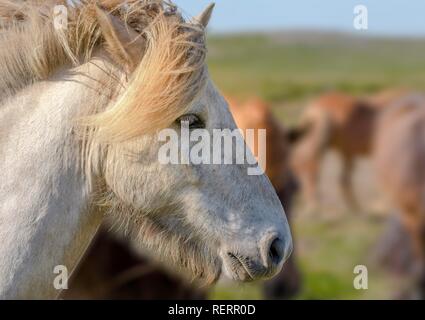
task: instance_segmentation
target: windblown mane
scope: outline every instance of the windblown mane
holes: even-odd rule
[[[128,76],[128,81],[106,110],[88,112],[89,116],[82,122],[86,126],[96,129],[97,135],[109,141],[126,140],[167,126],[186,111],[206,82],[206,69],[204,65],[206,51],[203,28],[199,25],[186,23],[173,5],[161,0],[100,0],[83,0],[71,7],[66,0],[22,0],[18,1],[0,0],[0,101],[6,97],[14,95],[20,90],[36,82],[48,79],[62,66],[75,67],[91,61],[98,48],[108,49],[101,31],[101,27],[96,15],[96,8],[100,7],[124,23],[141,37],[145,43],[140,62]],[[67,29],[54,28],[54,8],[58,5],[66,6],[68,13]]]

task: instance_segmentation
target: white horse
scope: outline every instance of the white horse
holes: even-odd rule
[[[39,1],[0,1],[1,30],[0,36],[0,298],[55,298],[60,292],[53,287],[55,265],[65,265],[71,273],[90,243],[105,216],[120,223],[129,235],[153,251],[163,260],[206,282],[214,282],[223,270],[231,278],[242,281],[271,277],[279,271],[292,249],[291,235],[282,207],[267,177],[247,175],[247,165],[160,165],[157,155],[161,145],[155,134],[159,128],[172,128],[178,131],[181,119],[190,121],[190,127],[217,128],[237,128],[226,103],[209,79],[205,63],[204,29],[212,12],[212,5],[192,23],[186,23],[174,7],[161,1],[122,1],[116,0],[84,1],[74,7],[68,7],[68,24],[66,29],[56,27],[52,13],[55,5],[67,3],[59,0]]]

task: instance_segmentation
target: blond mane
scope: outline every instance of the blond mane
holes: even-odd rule
[[[96,130],[96,136],[110,142],[126,140],[167,126],[186,111],[206,82],[206,69],[204,65],[206,52],[203,28],[199,25],[186,23],[173,5],[161,0],[122,1],[116,0],[85,0],[74,6],[68,6],[65,0],[29,1],[18,1],[0,0],[0,101],[5,98],[36,82],[49,79],[61,67],[76,67],[91,61],[98,49],[110,50],[105,42],[99,21],[96,17],[96,11],[99,7],[126,24],[126,28],[133,29],[144,42],[144,48],[140,61],[130,73],[122,66],[123,71],[128,73],[128,80],[124,85],[125,89],[116,96],[105,110],[88,110],[89,116],[79,124]],[[68,26],[66,30],[56,30],[54,26],[53,8],[57,5],[67,6],[68,12]]]

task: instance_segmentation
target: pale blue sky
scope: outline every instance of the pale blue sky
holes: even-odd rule
[[[425,36],[425,0],[299,0],[215,0],[216,6],[210,26],[210,32],[233,32],[257,30],[304,29],[321,29],[345,31],[367,34],[400,35]],[[367,5],[369,13],[369,31],[356,31],[353,27],[353,7],[360,4]],[[187,14],[192,15],[196,14],[211,1],[207,0],[174,0]]]

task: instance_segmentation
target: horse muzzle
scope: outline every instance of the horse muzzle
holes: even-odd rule
[[[292,240],[284,238],[275,233],[268,233],[262,237],[257,246],[250,250],[244,246],[235,247],[231,249],[222,248],[220,255],[223,262],[223,268],[226,274],[233,280],[247,282],[257,280],[270,278],[277,274],[281,269],[284,263],[289,257],[292,251]]]

